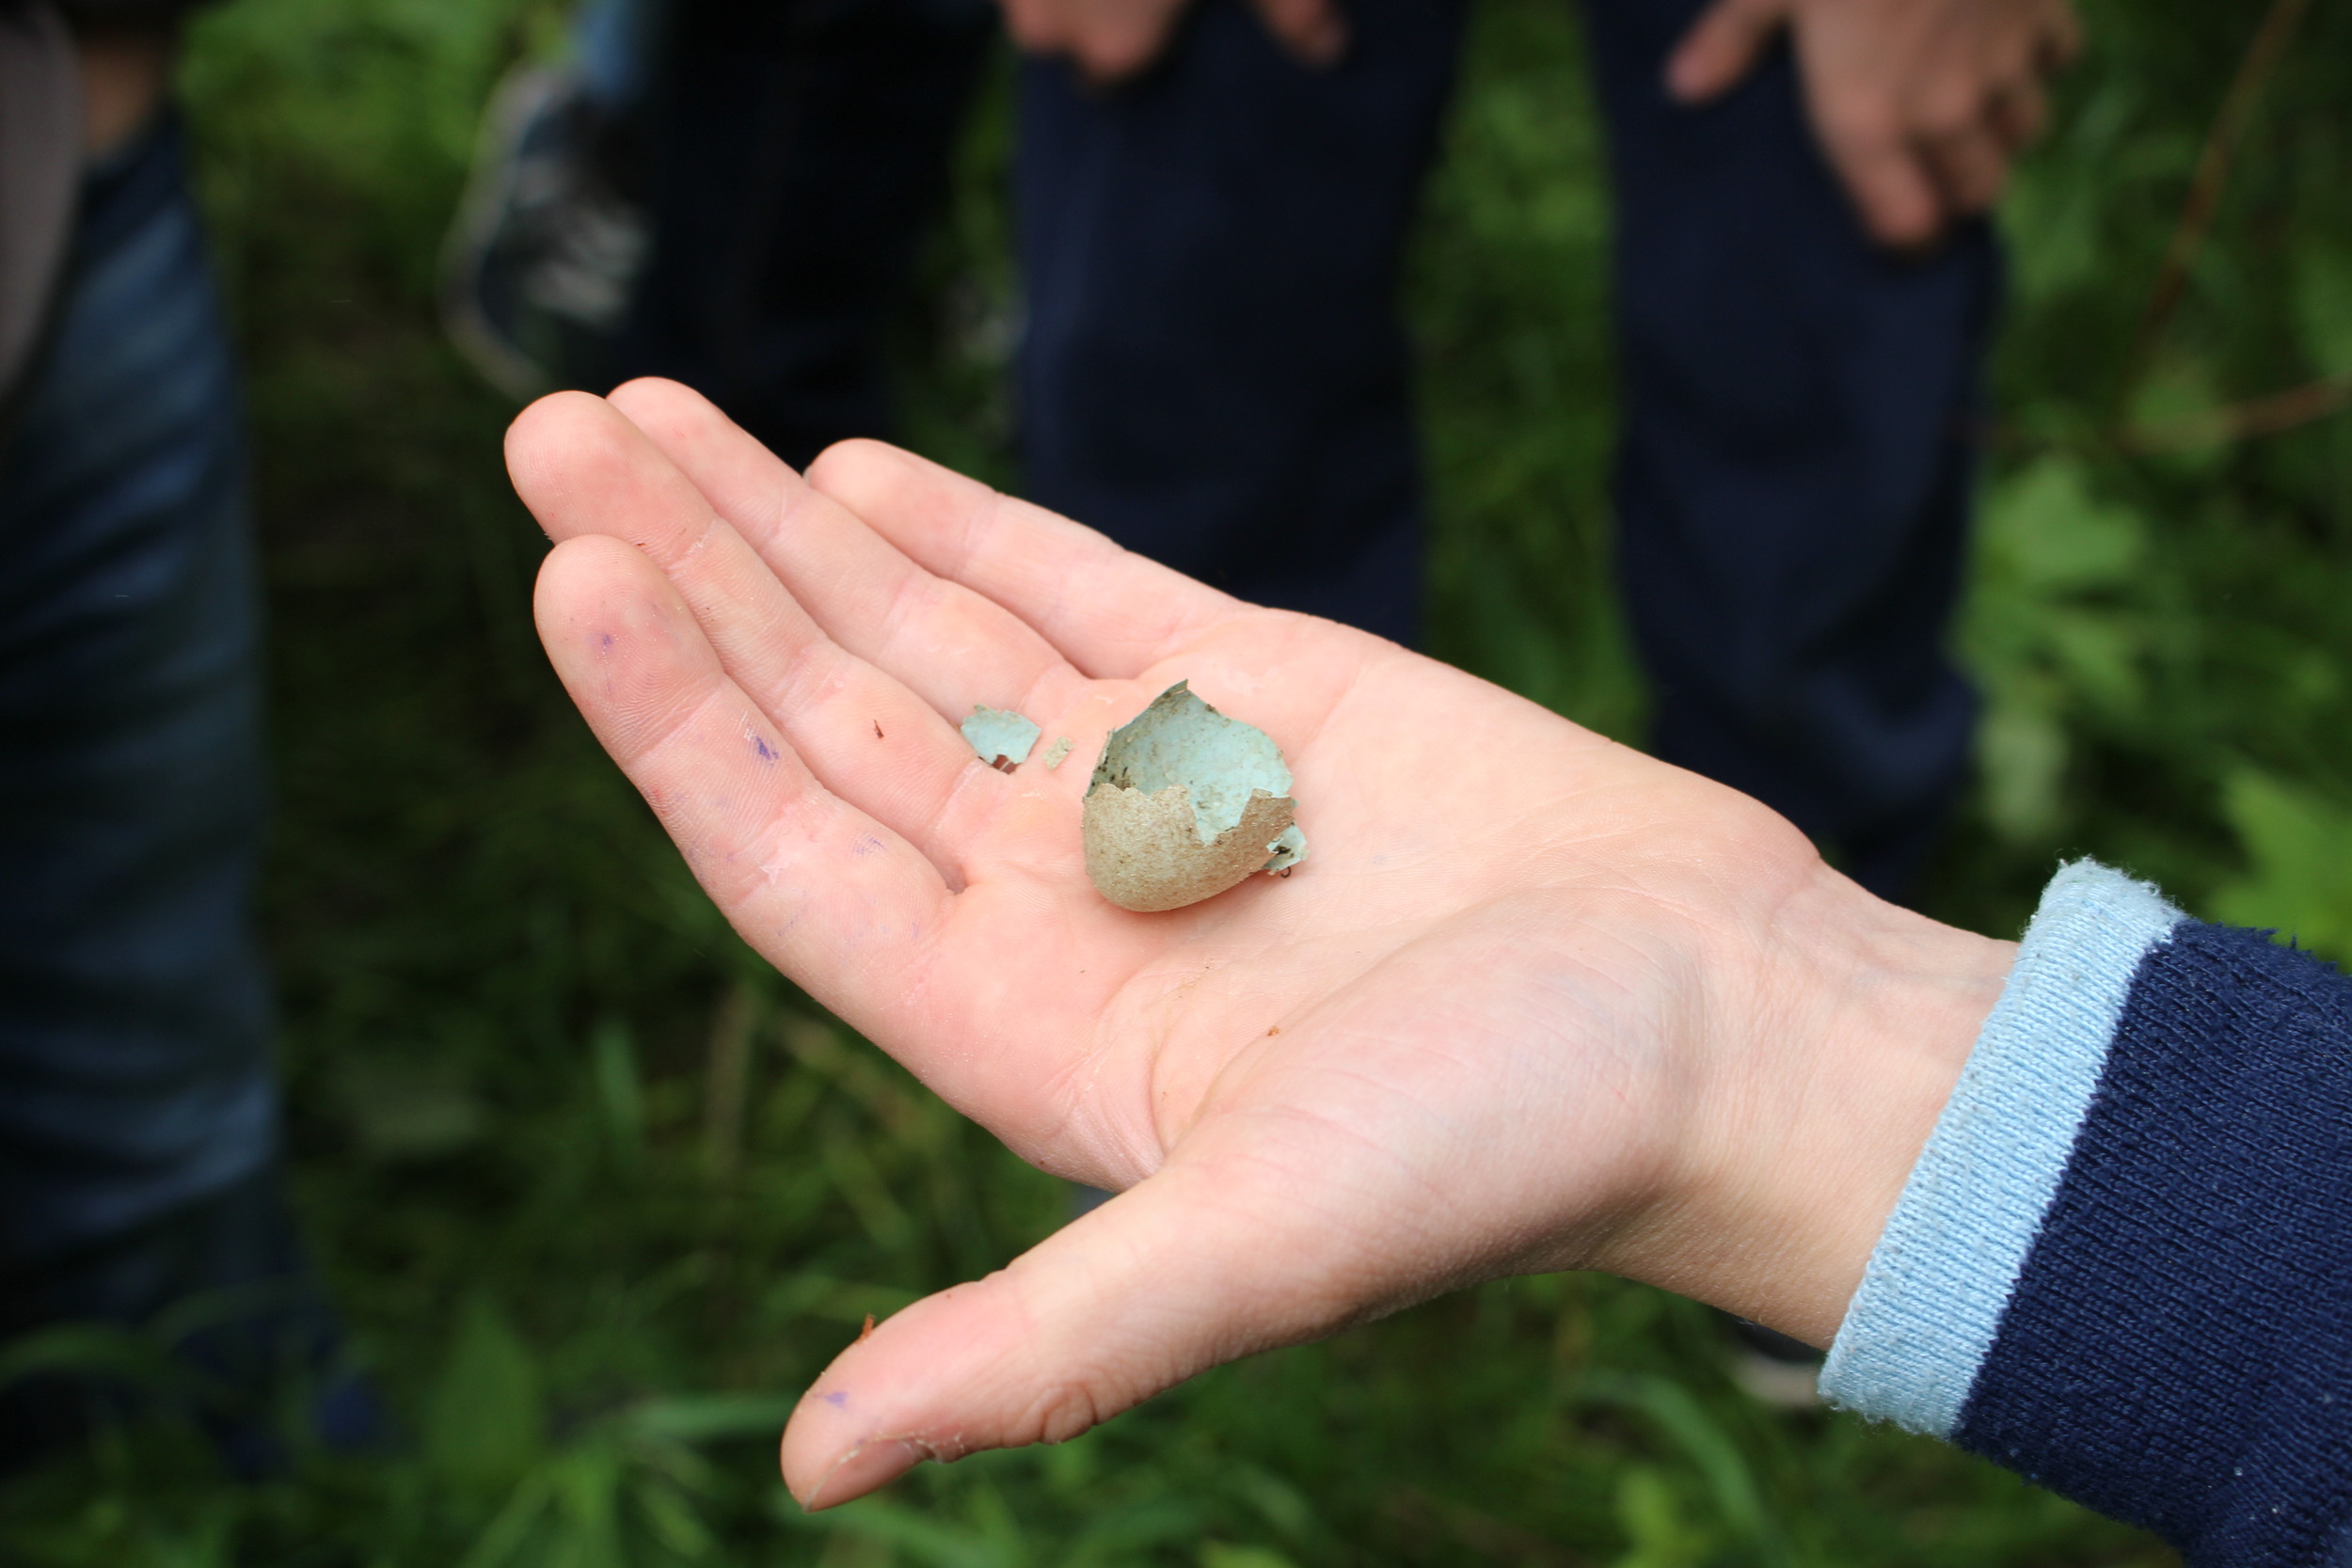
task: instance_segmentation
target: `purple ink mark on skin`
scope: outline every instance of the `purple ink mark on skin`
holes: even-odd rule
[[[837,1409],[845,1409],[849,1402],[849,1397],[846,1391],[835,1391],[819,1396],[824,1402]]]
[[[613,634],[607,632],[600,634],[600,648],[609,651],[614,644],[615,640]]]
[[[765,763],[773,763],[777,758],[778,752],[768,745],[763,737],[755,735],[753,738],[755,754]]]
[[[853,847],[853,853],[862,858],[883,849],[883,844],[874,835],[866,834]]]

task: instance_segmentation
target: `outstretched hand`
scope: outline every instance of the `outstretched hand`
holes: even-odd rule
[[[837,446],[800,478],[686,388],[640,381],[603,399],[559,393],[524,412],[508,437],[516,486],[556,542],[537,588],[540,633],[565,685],[739,932],[787,975],[1030,1162],[1120,1195],[990,1276],[915,1304],[840,1355],[802,1402],[784,1441],[787,1481],[812,1507],[855,1497],[925,1458],[1070,1436],[1199,1370],[1502,1274],[1594,1266],[1656,1281],[1825,1343],[2008,965],[2009,949],[1883,906],[1823,865],[1803,836],[1764,808],[1395,644],[1320,620],[1251,607],[1123,551],[1098,534],[878,443]],[[1312,859],[1178,912],[1135,915],[1103,900],[1083,870],[1079,804],[1104,736],[1178,678],[1284,749]],[[1067,764],[1000,773],[977,760],[954,723],[977,703],[1018,711],[1076,744]]]

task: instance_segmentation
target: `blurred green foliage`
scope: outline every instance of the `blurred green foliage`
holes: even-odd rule
[[[757,964],[718,919],[546,672],[527,619],[537,538],[502,482],[498,437],[510,410],[465,373],[434,325],[435,260],[488,87],[507,62],[560,46],[556,0],[239,0],[197,28],[186,74],[223,267],[249,360],[257,480],[271,571],[280,826],[264,904],[281,970],[294,1148],[305,1214],[402,1439],[383,1457],[296,1452],[286,1478],[236,1486],[185,1431],[131,1429],[0,1491],[0,1559],[40,1565],[1145,1564],[1279,1568],[1344,1563],[2029,1565],[2169,1561],[2154,1544],[1944,1449],[1841,1418],[1776,1414],[1729,1386],[1712,1323],[1685,1302],[1594,1275],[1510,1281],[1211,1374],[1066,1446],[922,1470],[879,1497],[810,1519],[780,1493],[771,1446],[793,1396],[866,1319],[1000,1264],[1066,1218],[1069,1201]],[[2180,308],[2152,343],[2136,339],[2203,135],[2256,18],[2224,0],[2138,8],[2087,5],[2095,44],[2006,209],[2015,287],[1963,648],[1987,694],[1980,781],[1933,880],[1933,913],[2008,933],[2060,855],[2091,852],[2153,878],[2193,909],[2352,954],[2352,419],[2142,451],[2131,422],[2196,415],[2352,368],[2352,118],[2335,63],[2352,55],[2352,7],[2318,7],[2265,94]],[[1435,507],[1433,649],[1609,733],[1638,738],[1644,703],[1609,587],[1608,198],[1572,10],[1551,0],[1482,0],[1453,128],[1410,270]],[[1009,135],[1001,80],[962,149],[952,203],[902,338],[909,440],[947,462],[1011,482],[1004,370],[1016,320],[1002,182]],[[0,1367],[138,1361],[139,1346],[80,1334],[18,1345]]]

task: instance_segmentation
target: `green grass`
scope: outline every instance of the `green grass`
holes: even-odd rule
[[[430,308],[435,255],[488,83],[561,29],[544,0],[240,0],[199,26],[188,73],[208,198],[246,355],[271,589],[279,827],[263,904],[281,976],[293,1143],[301,1203],[360,1346],[404,1425],[400,1451],[367,1463],[308,1455],[285,1481],[233,1487],[181,1433],[128,1432],[0,1493],[0,1559],[35,1564],[2120,1564],[2167,1561],[2157,1546],[1939,1447],[1840,1418],[1773,1415],[1726,1385],[1704,1315],[1661,1293],[1590,1275],[1512,1281],[1204,1377],[1073,1444],[921,1471],[883,1497],[812,1522],[781,1496],[771,1448],[784,1407],[866,1317],[1001,1263],[1064,1219],[1068,1201],[755,963],[713,913],[547,673],[526,610],[539,540],[503,483],[497,443],[508,412],[440,342]],[[2017,294],[1998,380],[2002,433],[1963,641],[1991,695],[1981,782],[1933,883],[1934,913],[2012,932],[2059,854],[2091,851],[2155,877],[2199,911],[2290,927],[2324,950],[2352,955],[2352,420],[2167,457],[2129,457],[2106,436],[2122,417],[2249,396],[2352,366],[2352,131],[2331,67],[2352,43],[2352,11],[2320,7],[2258,116],[2186,302],[2141,381],[2125,385],[2133,332],[2204,129],[2252,19],[2218,0],[2141,15],[2102,0],[2093,52],[2010,209]],[[1436,500],[1435,650],[1614,735],[1638,736],[1644,700],[1610,601],[1605,478],[1612,422],[1604,258],[1609,214],[1572,13],[1548,0],[1486,0],[1410,281]],[[904,336],[910,438],[955,464],[1007,480],[1002,89],[965,147],[951,213]]]

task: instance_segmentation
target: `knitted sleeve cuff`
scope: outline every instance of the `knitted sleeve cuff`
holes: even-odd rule
[[[1882,1235],[1824,1368],[1820,1389],[1830,1402],[1928,1434],[1949,1439],[2000,1324],[2010,1295],[2056,1192],[2102,1074],[2134,978],[2149,950],[2166,942],[2185,916],[2151,887],[2085,860],[2063,867],[2046,889],[2004,989]]]

